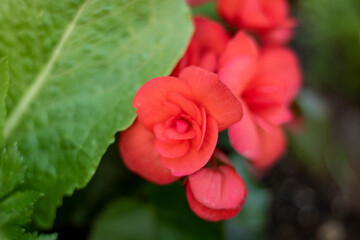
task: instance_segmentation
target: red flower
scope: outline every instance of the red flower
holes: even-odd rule
[[[269,48],[260,53],[253,39],[248,36],[243,32],[239,32],[229,43],[220,59],[220,64],[221,68],[219,72],[220,79],[224,82],[243,103],[244,115],[241,121],[231,126],[228,131],[231,143],[238,152],[253,160],[254,164],[259,168],[266,168],[272,165],[277,158],[285,151],[285,140],[283,132],[280,125],[291,120],[291,113],[289,109],[289,105],[299,90],[300,84],[300,72],[296,57],[288,48]]]
[[[247,193],[246,187],[243,180],[236,172],[231,163],[223,153],[217,151],[214,153],[215,157],[222,155],[219,160],[226,159],[225,165],[216,166],[214,162],[212,167],[205,167],[195,173],[188,176],[188,181],[186,185],[186,189],[187,199],[190,207],[194,213],[205,220],[216,221],[228,219],[235,216],[241,209],[245,201]]]
[[[288,17],[289,10],[288,4],[286,0],[218,0],[217,8],[219,13],[227,22],[236,27],[246,29],[258,33],[265,43],[271,45],[278,45],[286,43],[292,36],[292,30],[296,25],[296,21],[293,19]]]
[[[226,31],[225,31],[221,25],[215,22],[204,17],[194,17],[195,32],[191,40],[187,50],[176,66],[171,75],[178,76],[179,72],[186,67],[192,65],[201,67],[209,71],[213,72],[217,70],[218,59],[230,38]]]
[[[125,163],[131,170],[149,180],[159,184],[166,184],[175,180],[177,176],[184,176],[196,172],[206,164],[214,151],[218,136],[218,131],[222,130],[241,119],[242,115],[242,108],[239,101],[223,83],[219,80],[217,75],[197,67],[188,67],[181,72],[179,78],[171,77],[160,77],[152,79],[140,88],[134,98],[133,105],[137,110],[137,121],[126,131],[120,135],[119,149]]]

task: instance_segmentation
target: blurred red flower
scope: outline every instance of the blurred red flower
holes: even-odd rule
[[[242,178],[236,172],[230,161],[223,153],[216,150],[214,156],[211,160],[212,166],[210,167],[205,167],[189,176],[186,185],[186,189],[187,199],[190,207],[195,214],[204,219],[210,221],[216,221],[228,219],[235,216],[241,209],[245,202],[247,192],[245,184]],[[219,160],[226,159],[220,166],[216,166],[215,157]]]
[[[119,149],[125,164],[134,172],[149,180],[159,184],[166,184],[178,179],[174,176],[178,177],[191,174],[202,168],[209,160],[214,151],[217,141],[219,131],[223,130],[232,124],[240,120],[242,116],[242,107],[240,102],[231,92],[226,85],[221,82],[217,75],[197,67],[188,67],[181,72],[178,78],[174,77],[159,77],[152,79],[140,88],[133,100],[133,105],[137,110],[137,119],[131,127],[120,135]]]
[[[260,52],[254,40],[243,32],[239,32],[228,44],[220,58],[220,67],[219,74],[220,78],[233,92],[243,102],[244,115],[241,121],[231,126],[228,132],[230,140],[235,150],[252,160],[254,165],[259,169],[268,168],[278,159],[285,149],[285,139],[281,124],[289,121],[292,115],[289,106],[299,89],[301,76],[299,67],[296,56],[291,50],[283,47],[271,48],[267,48]]]
[[[293,34],[292,30],[296,25],[296,20],[289,17],[289,8],[287,0],[217,0],[217,9],[222,18],[234,27],[246,29],[257,33],[266,45],[281,45],[289,41]]]
[[[221,25],[215,22],[204,17],[194,17],[193,22],[194,20],[195,31],[192,37],[188,47],[184,55],[180,60],[174,69],[171,75],[178,76],[179,72],[185,67],[193,65],[201,67],[209,71],[215,72],[217,70],[218,60],[220,55],[224,49],[230,38],[228,34]]]

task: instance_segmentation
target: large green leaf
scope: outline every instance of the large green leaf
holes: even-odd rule
[[[8,77],[8,67],[7,58],[0,58],[0,145],[2,144],[3,140],[3,132],[4,122],[6,115],[6,110],[5,101],[8,89],[9,80]]]
[[[62,197],[66,194],[70,194],[77,188],[85,186],[95,171],[101,157],[110,143],[114,141],[114,132],[128,128],[135,116],[131,104],[133,96],[139,87],[149,79],[158,76],[167,75],[183,52],[192,30],[189,12],[183,0],[65,0],[57,1],[35,0],[3,0],[0,5],[0,55],[7,55],[10,63],[10,83],[7,104],[8,116],[5,123],[4,134],[6,143],[18,142],[19,150],[23,157],[28,168],[25,185],[46,194],[38,203],[35,210],[35,218],[38,224],[44,227],[49,227],[54,219],[56,207],[60,205]]]

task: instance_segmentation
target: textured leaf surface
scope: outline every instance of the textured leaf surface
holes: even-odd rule
[[[29,190],[15,191],[23,181],[25,176],[25,167],[22,158],[18,152],[15,144],[7,149],[5,148],[0,149],[0,240],[29,239],[37,239],[37,233],[27,233],[23,227],[30,222],[32,213],[36,202],[42,194]]]
[[[24,180],[25,168],[23,164],[23,160],[18,151],[16,145],[14,145],[7,148],[0,148],[0,199],[14,190],[14,188],[18,185]]]
[[[8,89],[9,80],[8,73],[8,67],[7,58],[1,58],[0,56],[0,147],[3,141],[3,134],[4,122],[6,115],[6,110],[5,101]]]
[[[151,78],[168,74],[184,50],[191,33],[191,20],[183,0],[70,0],[52,1],[30,0],[3,0],[0,5],[0,56],[7,55],[10,63],[10,80],[9,93],[6,101],[8,116],[5,122],[4,134],[6,143],[16,142],[28,168],[25,185],[45,194],[36,205],[35,215],[38,225],[49,227],[54,219],[56,206],[60,205],[63,195],[72,193],[74,189],[85,186],[95,171],[101,157],[107,147],[114,139],[115,132],[127,128],[135,117],[131,104],[134,94],[141,85]]]

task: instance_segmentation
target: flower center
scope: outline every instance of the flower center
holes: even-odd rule
[[[178,119],[177,121],[176,119],[176,129],[179,133],[183,134],[181,133],[185,133],[187,132],[189,128],[189,124],[186,120],[182,119]]]

